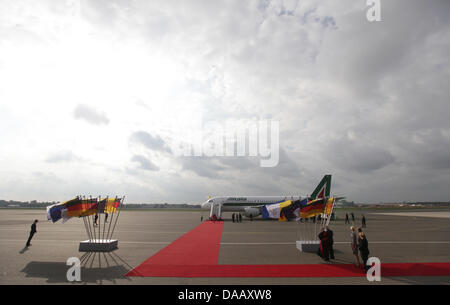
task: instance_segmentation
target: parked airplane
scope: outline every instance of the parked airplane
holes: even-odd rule
[[[256,217],[261,215],[263,205],[283,202],[287,200],[295,200],[302,199],[307,197],[312,200],[312,199],[328,197],[330,196],[331,180],[331,175],[325,175],[310,196],[304,195],[306,196],[229,196],[213,197],[209,199],[201,205],[202,209],[210,209],[210,218],[214,215],[220,218],[222,211],[241,212],[247,217]]]

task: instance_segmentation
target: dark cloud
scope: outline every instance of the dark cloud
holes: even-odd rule
[[[170,149],[162,138],[157,135],[153,137],[150,133],[143,131],[138,131],[133,133],[130,137],[130,141],[144,146],[145,147],[151,150],[171,153]]]
[[[409,141],[404,141],[402,154],[404,163],[408,166],[422,169],[423,170],[441,170],[450,169],[450,132],[445,133],[442,129],[434,128],[432,129],[426,129],[414,132]]]
[[[157,171],[160,169],[155,165],[147,158],[141,155],[134,155],[131,159],[131,161],[138,163],[140,168],[144,170],[151,171]]]
[[[284,148],[280,147],[279,154],[279,164],[273,167],[261,168],[260,167],[260,171],[264,171],[265,173],[275,177],[299,178],[302,174],[302,171],[297,164],[287,153]]]
[[[99,111],[87,105],[80,104],[79,103],[74,110],[73,114],[76,119],[82,119],[91,124],[97,125],[101,125],[103,124],[107,125],[109,122],[109,120],[104,112]]]
[[[334,161],[334,165],[341,169],[359,172],[360,173],[368,173],[382,168],[394,162],[395,158],[390,152],[380,147],[362,142],[363,141],[354,140],[347,138],[341,138],[343,139],[335,140],[328,145],[324,154],[324,158],[328,158]]]

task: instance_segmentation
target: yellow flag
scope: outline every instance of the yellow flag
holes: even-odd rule
[[[329,198],[326,204],[326,206],[324,210],[324,212],[326,215],[330,215],[332,211],[335,199],[336,198],[332,197],[330,198]]]

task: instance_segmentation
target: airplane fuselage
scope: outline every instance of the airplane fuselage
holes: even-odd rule
[[[239,212],[243,212],[248,213],[248,211],[254,209],[255,213],[260,215],[260,206],[264,205],[283,202],[287,200],[296,200],[301,199],[307,196],[222,196],[220,197],[214,197],[209,199],[201,205],[203,209],[210,209],[212,204],[217,205],[221,205],[221,211]],[[259,213],[256,213],[256,208],[259,212]]]
[[[306,198],[307,197],[311,199],[329,197],[331,181],[331,175],[325,175],[310,196],[236,196],[223,196],[210,198],[200,206],[204,209],[210,209],[210,217],[212,217],[215,213],[220,219],[221,211],[244,212],[247,217],[254,217],[262,214],[262,206],[270,204],[281,203],[289,200],[293,201]]]

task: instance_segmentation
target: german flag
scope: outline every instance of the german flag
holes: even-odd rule
[[[67,211],[67,216],[70,217],[82,217],[92,215],[96,213],[97,213],[97,198],[93,198],[89,199],[82,199],[74,200],[69,203],[69,201],[66,205]]]
[[[316,199],[311,201],[305,206],[300,209],[300,217],[303,218],[309,218],[323,213],[325,205],[325,202],[324,198],[319,198],[321,199]]]

